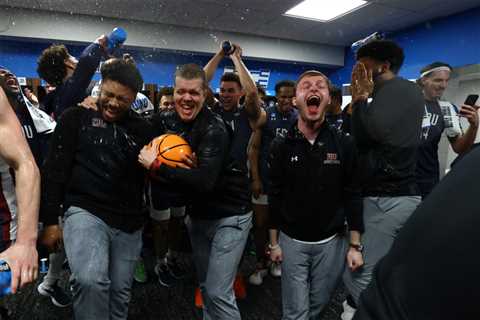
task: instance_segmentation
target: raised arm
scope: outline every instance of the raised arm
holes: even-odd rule
[[[261,100],[258,94],[258,90],[256,86],[255,82],[249,71],[245,65],[242,60],[242,51],[241,47],[234,43],[235,48],[234,52],[229,56],[234,64],[235,69],[238,73],[243,90],[245,94],[245,105],[246,111],[250,121],[254,123],[258,121],[260,117],[261,111]]]
[[[18,224],[16,241],[11,247],[0,254],[0,259],[7,261],[12,271],[12,276],[11,289],[14,294],[17,290],[17,286],[22,286],[36,279],[38,266],[36,246],[38,223],[38,216],[40,193],[40,174],[26,140],[23,134],[19,123],[2,89],[0,89],[0,155],[14,171],[16,184],[15,189],[18,210],[17,214]]]
[[[211,59],[205,66],[204,69],[206,75],[206,79],[208,83],[209,82],[213,79],[215,72],[217,69],[221,61],[225,56],[224,52],[222,48],[220,48]]]

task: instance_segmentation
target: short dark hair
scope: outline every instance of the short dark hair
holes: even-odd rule
[[[238,75],[232,72],[227,72],[222,75],[220,83],[221,82],[235,82],[240,86],[238,87],[242,88],[242,83],[241,85],[240,79]]]
[[[135,64],[130,61],[118,58],[108,59],[102,66],[101,69],[102,81],[108,80],[115,81],[129,88],[136,93],[137,93],[142,89],[143,85],[143,79],[140,73]]]
[[[332,100],[336,100],[337,101],[341,104],[343,103],[343,98],[342,91],[339,87],[335,86],[332,86],[330,89],[330,96]]]
[[[452,66],[446,63],[438,61],[437,61],[425,66],[420,70],[420,74],[424,74],[424,73],[437,68],[442,67],[446,67],[450,69],[450,71],[453,70]],[[426,76],[428,76],[427,74]]]
[[[290,80],[283,80],[278,82],[277,82],[274,89],[275,89],[275,92],[277,95],[280,89],[280,88],[285,87],[293,87],[291,88],[295,89],[295,82]]]
[[[159,95],[160,97],[165,96],[173,96],[174,94],[174,88],[172,87],[166,86],[168,87],[162,87],[159,91]]]
[[[65,64],[65,60],[67,60],[70,55],[66,47],[63,45],[54,44],[49,47],[43,51],[37,61],[37,72],[41,78],[50,84],[54,86],[58,86],[62,84],[64,79],[67,74],[67,68]]]
[[[393,73],[397,74],[403,64],[405,58],[403,50],[398,44],[393,41],[389,40],[374,40],[369,42],[358,49],[356,57],[357,61],[358,60],[365,57],[373,59],[380,62],[390,62],[390,69]]]
[[[174,78],[174,84],[175,82],[177,77],[179,77],[187,80],[200,79],[202,80],[204,90],[207,86],[207,83],[205,71],[199,65],[191,63],[192,64],[186,64],[178,66],[175,73]]]
[[[332,86],[332,84],[329,78],[323,73],[319,71],[315,70],[308,70],[301,74],[298,78],[295,85],[295,90],[296,88],[296,87],[300,82],[302,79],[308,76],[320,76],[324,78],[326,81],[329,89],[329,91]]]

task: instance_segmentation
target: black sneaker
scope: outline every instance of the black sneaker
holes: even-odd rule
[[[178,280],[185,278],[187,272],[183,266],[176,260],[172,260],[167,262],[168,269],[172,277]]]
[[[43,281],[37,288],[38,291],[41,295],[50,297],[53,304],[58,307],[66,307],[70,305],[71,303],[71,299],[64,291],[64,290],[59,287],[56,282],[53,286],[47,286],[45,282]]]
[[[158,264],[154,267],[154,271],[158,277],[159,283],[163,286],[167,287],[171,287],[175,285],[176,284],[176,280],[172,275],[167,264]]]

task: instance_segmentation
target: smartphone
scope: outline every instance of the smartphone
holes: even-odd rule
[[[464,103],[464,105],[475,106],[475,104],[477,101],[479,97],[479,95],[477,94],[472,94],[468,95]]]

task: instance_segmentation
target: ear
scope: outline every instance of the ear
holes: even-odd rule
[[[382,62],[381,68],[382,66],[382,73],[388,71],[386,70],[391,71],[391,63],[387,61],[383,63]]]
[[[294,96],[292,100],[293,107],[294,105],[296,107],[297,106],[296,101],[296,97]]]
[[[332,102],[332,99],[330,95],[328,95],[327,102],[328,100],[327,106],[330,106]]]

